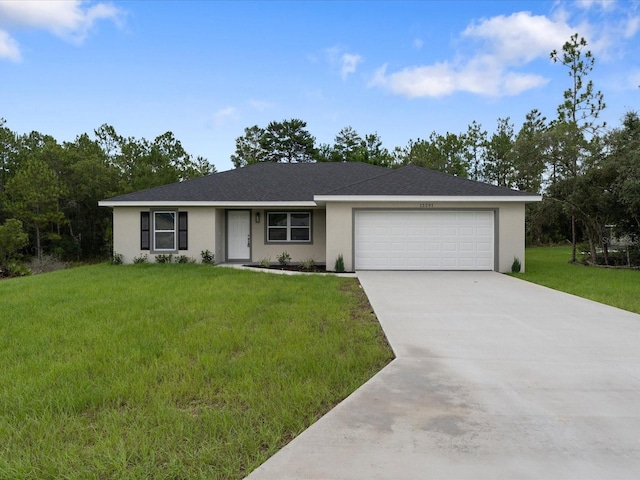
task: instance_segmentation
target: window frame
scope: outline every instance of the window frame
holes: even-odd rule
[[[265,244],[313,244],[313,212],[308,210],[289,210],[287,211],[277,210],[265,212]],[[291,240],[291,230],[296,228],[303,228],[308,229],[308,240]],[[304,214],[308,215],[309,221],[309,226],[292,225],[292,215],[296,214]],[[286,226],[271,226],[270,221],[271,215],[287,215],[287,222]],[[282,229],[286,229],[286,239],[282,240],[270,240],[270,231],[273,229]]]
[[[152,252],[166,253],[177,252],[178,250],[178,212],[175,210],[155,210],[151,212],[152,214],[152,224],[151,228],[152,244]],[[173,217],[173,229],[159,230],[156,226],[156,219],[158,214],[171,214]],[[157,233],[173,233],[173,248],[157,248]]]

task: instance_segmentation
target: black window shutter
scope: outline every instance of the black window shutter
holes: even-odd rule
[[[188,212],[179,212],[179,219],[178,217],[179,222],[178,235],[179,233],[178,242],[178,250],[188,250]]]
[[[150,250],[150,212],[146,212],[142,211],[141,214],[141,239],[140,246],[141,250]]]

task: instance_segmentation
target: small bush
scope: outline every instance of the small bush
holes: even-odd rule
[[[31,275],[31,271],[19,261],[11,261],[3,267],[0,267],[0,278],[6,278],[26,276]]]
[[[214,265],[215,263],[215,259],[214,255],[209,249],[201,251],[201,261],[203,264],[207,264]]]
[[[259,265],[265,268],[269,268],[271,265],[271,259],[270,257],[266,257],[262,259],[261,259],[259,263]]]
[[[120,265],[124,263],[123,255],[118,253],[114,253],[111,260],[111,264],[114,265]]]
[[[35,258],[28,262],[27,267],[31,272],[35,274],[46,273],[50,272],[64,269],[68,268],[68,264],[57,257],[53,255],[43,255],[41,259]]]
[[[339,254],[335,262],[334,270],[338,273],[344,273],[345,271],[343,256],[342,254]]]
[[[310,258],[302,260],[300,264],[303,270],[311,270],[316,266],[316,262],[313,258]]]
[[[514,273],[520,273],[521,271],[521,264],[520,260],[516,257],[515,256],[511,267],[511,272]]]
[[[173,262],[173,254],[160,254],[155,256],[155,262],[161,264],[168,264]]]
[[[147,254],[142,254],[142,255],[134,257],[133,259],[133,263],[136,264],[143,264],[148,263],[148,258]]]
[[[186,255],[180,255],[175,258],[175,262],[179,264],[195,264],[196,260],[193,258]]]
[[[289,265],[291,258],[290,254],[286,251],[283,251],[277,258],[277,259],[280,264],[280,265],[285,266]]]

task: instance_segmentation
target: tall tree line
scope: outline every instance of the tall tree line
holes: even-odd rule
[[[547,119],[538,109],[531,109],[517,129],[512,117],[498,118],[492,131],[474,120],[464,132],[434,132],[388,151],[377,132],[361,135],[351,126],[344,127],[336,135],[332,144],[317,144],[305,121],[297,119],[270,122],[266,127],[250,126],[238,137],[231,161],[236,168],[260,162],[364,162],[391,168],[407,165],[416,165],[483,182],[545,195],[542,202],[527,205],[527,239],[528,243],[572,242],[575,262],[579,242],[586,241],[592,260],[609,261],[608,242],[610,231],[633,240],[640,237],[640,120],[636,112],[628,111],[618,128],[608,129],[598,118],[605,106],[603,95],[588,78],[596,63],[584,39],[575,34],[563,46],[562,50],[550,52],[550,59],[567,70],[569,82],[553,118]],[[72,142],[57,142],[53,137],[36,132],[16,134],[0,118],[0,270],[9,260],[11,250],[20,250],[33,255],[52,253],[70,261],[110,256],[111,212],[96,205],[100,199],[212,173],[216,170],[206,159],[189,155],[170,131],[151,140],[120,136],[110,125],[103,125],[90,135],[82,134]]]
[[[73,142],[59,142],[51,136],[36,132],[19,134],[9,129],[4,119],[0,119],[0,241],[4,243],[0,249],[0,271],[9,261],[11,256],[22,252],[42,258],[43,254],[53,254],[65,260],[75,261],[109,257],[110,253],[111,225],[111,211],[97,206],[99,200],[113,196],[207,174],[216,169],[203,158],[190,156],[171,132],[167,132],[150,141],[144,138],[124,137],[118,134],[112,126],[103,125],[95,131],[93,137],[86,134],[79,135]]]

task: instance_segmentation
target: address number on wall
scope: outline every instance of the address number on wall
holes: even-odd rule
[[[419,206],[419,208],[434,208],[434,203],[420,203]]]

